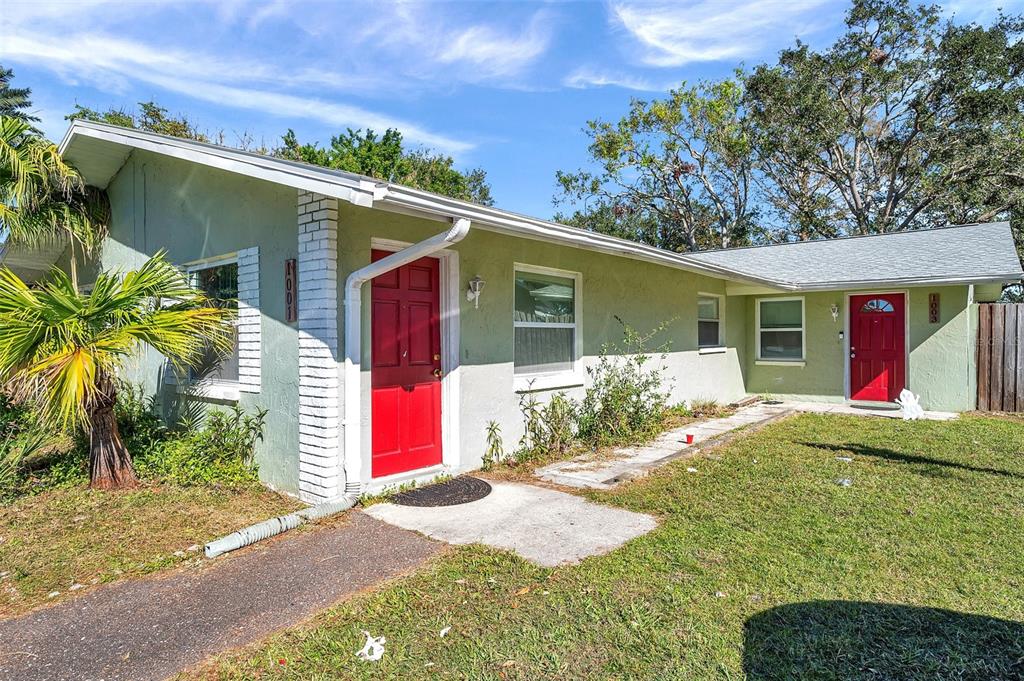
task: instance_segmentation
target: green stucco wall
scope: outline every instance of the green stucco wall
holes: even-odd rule
[[[500,424],[506,448],[513,449],[523,429],[518,395],[513,388],[513,284],[515,263],[581,273],[583,363],[592,365],[604,344],[622,341],[622,328],[616,317],[645,334],[664,322],[673,320],[669,327],[650,342],[652,350],[667,343],[670,349],[664,362],[673,404],[696,398],[713,398],[725,403],[744,396],[742,360],[745,351],[744,310],[726,301],[724,312],[726,351],[717,355],[697,353],[696,293],[725,294],[724,281],[642,262],[472,228],[467,238],[452,249],[459,253],[460,378],[461,388],[460,441],[463,467],[474,467],[485,450],[486,426],[492,420]],[[373,237],[412,243],[448,229],[445,223],[340,204],[339,209],[339,287],[348,273],[369,263]],[[369,287],[364,287],[363,369],[369,366]],[[476,275],[487,282],[477,308],[464,295],[467,282]],[[370,438],[368,377],[363,375],[363,446]],[[558,388],[538,392],[541,399],[560,391],[578,397],[580,388]]]
[[[239,404],[246,410],[267,409],[264,440],[258,447],[257,458],[264,481],[289,492],[297,491],[297,420],[298,352],[295,326],[284,321],[283,273],[285,259],[297,257],[296,194],[294,189],[136,150],[108,187],[112,210],[110,237],[104,243],[97,265],[105,269],[131,269],[162,248],[173,262],[181,264],[220,256],[258,245],[260,249],[260,305],[262,313],[262,388],[260,393],[241,393]],[[162,385],[163,359],[151,350],[129,364],[126,378],[144,385],[148,393],[158,395],[168,414],[182,409],[175,387]],[[224,405],[213,400],[198,400],[198,405]]]
[[[976,316],[976,307],[968,305],[969,286],[949,286],[908,289],[909,348],[908,387],[919,396],[926,409],[961,411],[974,409],[974,327],[971,322],[972,311]],[[758,299],[779,296],[745,296],[748,353],[746,358],[747,388],[750,393],[769,393],[777,397],[842,402],[846,397],[845,377],[848,358],[846,342],[838,337],[845,329],[844,320],[848,317],[847,294],[859,291],[812,292],[805,295],[806,366],[781,366],[760,364],[756,357],[755,304]],[[937,292],[940,297],[940,322],[932,324],[928,319],[928,295]],[[833,321],[831,311],[833,303],[841,309],[838,321]]]

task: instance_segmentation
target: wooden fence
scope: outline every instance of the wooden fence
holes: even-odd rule
[[[979,304],[979,321],[977,355],[978,381],[978,410],[986,411],[1024,412],[1024,303],[1012,304]]]

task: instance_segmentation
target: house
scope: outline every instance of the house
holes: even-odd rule
[[[479,466],[490,421],[498,424],[508,448],[522,433],[521,394],[581,393],[591,364],[604,344],[621,340],[620,318],[641,332],[673,319],[655,342],[672,343],[664,362],[674,403],[701,397],[729,403],[752,393],[824,401],[889,401],[908,386],[929,410],[974,409],[977,302],[997,299],[1004,283],[1021,280],[1022,272],[1007,223],[691,254],[680,254],[363,177],[236,150],[84,121],[73,121],[60,149],[91,184],[107,189],[112,207],[111,233],[95,265],[104,269],[131,269],[162,248],[213,296],[238,302],[236,353],[197,377],[175,377],[155,353],[141,358],[130,373],[172,411],[193,400],[269,410],[258,460],[264,481],[312,502]]]

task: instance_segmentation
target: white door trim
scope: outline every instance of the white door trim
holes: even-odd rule
[[[371,435],[364,439],[362,456],[364,476],[364,490],[373,491],[422,478],[427,473],[431,478],[441,473],[457,471],[461,464],[460,434],[461,390],[460,353],[460,294],[459,255],[456,250],[443,249],[428,255],[440,261],[439,282],[440,324],[442,367],[443,374],[441,383],[442,467],[437,470],[437,465],[380,478],[372,478],[372,406],[367,405]],[[408,242],[376,237],[371,237],[371,249],[395,252],[412,245]],[[368,328],[372,328],[368,320],[363,320]]]
[[[851,337],[850,317],[852,313],[852,308],[850,302],[851,296],[872,295],[902,295],[904,299],[905,332],[904,339],[904,364],[906,388],[910,389],[910,318],[911,314],[910,307],[910,289],[902,290],[885,290],[849,291],[845,293],[844,303],[845,307],[844,313],[844,399],[848,402],[852,402],[851,396],[852,392],[850,367]]]

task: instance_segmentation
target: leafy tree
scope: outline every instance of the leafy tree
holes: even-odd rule
[[[556,173],[561,190],[557,203],[595,202],[598,218],[591,227],[612,233],[634,233],[659,246],[676,250],[693,250],[728,247],[748,243],[757,213],[752,199],[754,162],[751,133],[742,109],[743,89],[737,78],[671,90],[667,99],[648,102],[633,99],[628,114],[615,123],[593,120],[587,123],[590,157],[598,169]]]
[[[26,112],[31,106],[31,88],[16,88],[11,86],[11,82],[14,76],[13,70],[7,69],[0,65],[0,115],[16,119],[29,124],[40,122],[39,118]],[[33,132],[37,132],[33,127]]]
[[[301,144],[291,128],[282,138],[282,145],[272,153],[279,157],[345,171],[402,184],[483,205],[492,205],[493,201],[485,171],[479,168],[466,172],[456,171],[452,157],[421,150],[405,151],[401,132],[390,128],[380,137],[372,130],[347,130],[345,134],[332,137],[329,147],[321,147],[316,144]]]
[[[56,146],[32,130],[27,122],[12,117],[0,116],[0,240],[17,245],[34,246],[65,238],[71,249],[71,280],[76,281],[76,251],[90,252],[104,235],[109,215],[109,206],[105,193],[85,185],[78,173],[60,157]]]
[[[209,347],[227,351],[231,345],[229,311],[211,304],[203,293],[191,287],[185,275],[158,254],[136,271],[123,274],[100,273],[90,293],[81,293],[67,274],[55,268],[48,280],[31,288],[6,268],[0,268],[0,380],[19,400],[36,402],[54,425],[86,428],[90,437],[90,478],[92,487],[108,489],[134,486],[137,482],[130,454],[122,442],[114,412],[118,394],[115,376],[121,365],[144,345],[151,346],[180,368],[198,363]]]
[[[819,53],[800,43],[782,52],[778,64],[758,66],[748,80],[746,103],[756,131],[761,168],[768,180],[767,197],[796,228],[814,236],[887,232],[959,222],[982,221],[1005,215],[1020,198],[1020,153],[1024,128],[1024,44],[1019,40],[1024,24],[1020,18],[1001,15],[989,28],[943,20],[939,6],[912,5],[909,0],[855,0],[846,17],[846,32],[829,48]]]
[[[193,122],[183,115],[174,116],[169,114],[167,109],[151,101],[138,103],[138,110],[134,112],[125,108],[119,109],[110,108],[102,112],[76,104],[74,112],[65,117],[68,121],[79,119],[104,123],[203,142],[210,142],[209,135],[199,130]]]

